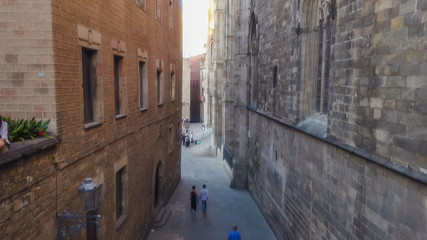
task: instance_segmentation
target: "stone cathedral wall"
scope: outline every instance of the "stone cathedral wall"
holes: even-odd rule
[[[249,65],[257,75],[257,84],[257,99],[251,99],[249,119],[249,159],[248,188],[274,230],[279,239],[425,239],[427,235],[425,230],[427,221],[426,184],[427,155],[425,151],[427,130],[426,67],[427,3],[420,1],[373,1],[367,0],[331,1],[330,44],[329,82],[326,115],[316,111],[315,101],[317,65],[321,60],[319,42],[320,29],[318,23],[320,11],[317,5],[318,1],[260,1],[251,3],[257,26],[255,31],[258,47],[257,66]]]

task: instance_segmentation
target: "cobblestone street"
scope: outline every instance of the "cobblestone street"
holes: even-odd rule
[[[246,190],[231,189],[229,186],[230,179],[217,159],[212,155],[212,151],[210,143],[210,132],[200,132],[201,124],[191,124],[191,131],[194,132],[196,140],[201,140],[201,144],[188,147],[183,147],[182,154],[182,176],[180,184],[179,184],[167,206],[173,211],[166,225],[155,231],[150,233],[148,240],[194,240],[198,239],[209,240],[227,239],[228,234],[231,230],[232,224],[237,224],[243,240],[272,240],[276,238],[249,194]],[[201,209],[201,203],[199,202],[196,215],[192,215],[190,211],[190,206],[189,195],[192,185],[196,185],[197,190],[199,193],[204,183],[209,191],[209,198],[207,210],[207,217],[204,219]]]

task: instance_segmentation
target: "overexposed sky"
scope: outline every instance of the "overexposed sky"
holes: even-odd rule
[[[209,0],[183,0],[183,53],[185,57],[195,56],[205,52],[204,44],[206,43],[208,27],[208,20]]]

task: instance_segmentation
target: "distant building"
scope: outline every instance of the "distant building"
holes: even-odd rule
[[[189,119],[193,123],[203,122],[203,97],[202,93],[203,89],[201,85],[203,77],[203,66],[205,54],[201,54],[196,56],[184,59],[183,70],[183,109],[183,117]]]
[[[211,113],[206,116],[207,122],[211,123],[216,154],[232,176],[230,186],[248,189],[279,239],[426,239],[427,206],[425,202],[427,194],[427,153],[425,149],[427,132],[427,77],[426,52],[427,36],[425,20],[427,5],[418,1],[340,1],[330,0],[310,1],[248,0],[238,1],[212,0],[206,61],[209,90],[205,94]]]
[[[204,60],[205,54],[201,54],[196,56],[195,56],[188,59],[190,61],[191,65],[191,75],[190,79],[191,83],[190,85],[191,89],[191,93],[190,100],[191,98],[190,111],[190,121],[193,122],[202,122],[202,113],[201,109],[202,105],[202,95],[201,78],[202,74],[201,69],[201,64]]]
[[[27,2],[5,1],[0,2],[0,68],[0,114],[16,119],[23,118],[51,119],[49,130],[57,137],[12,144],[9,152],[0,156],[0,239],[61,239],[61,230],[69,231],[71,226],[58,226],[57,213],[74,211],[83,216],[77,188],[86,177],[92,177],[96,183],[101,183],[101,206],[97,211],[101,216],[97,239],[141,239],[147,236],[151,228],[156,210],[167,202],[180,180],[180,139],[182,95],[182,10],[181,1],[87,1],[81,2],[52,0]],[[85,234],[84,228],[76,238],[83,239]]]
[[[188,58],[184,58],[183,61],[183,73],[182,80],[183,78],[182,85],[182,117],[185,118],[190,119],[190,115],[191,91],[191,77],[192,65]]]

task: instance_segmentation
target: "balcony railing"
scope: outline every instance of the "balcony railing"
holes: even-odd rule
[[[217,142],[217,149],[221,149],[222,143],[221,137],[219,136],[218,135]]]

